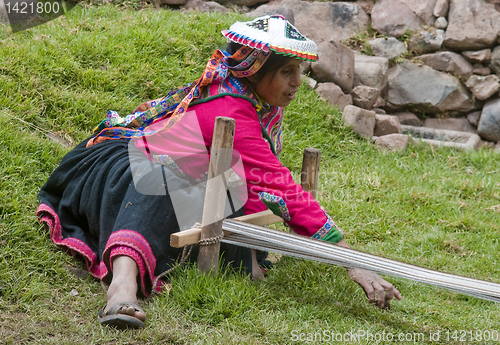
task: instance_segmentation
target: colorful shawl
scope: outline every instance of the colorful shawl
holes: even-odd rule
[[[263,135],[270,143],[271,148],[278,156],[282,146],[282,131],[283,109],[263,103],[242,78],[256,73],[265,62],[270,53],[244,46],[231,56],[222,50],[216,50],[208,62],[201,78],[194,82],[174,89],[169,92],[162,98],[146,102],[138,106],[133,113],[123,118],[114,111],[109,111],[106,119],[99,124],[94,131],[94,136],[88,142],[87,147],[106,140],[119,139],[129,139],[150,136],[162,131],[170,130],[182,117],[186,112],[189,106],[205,102],[215,98],[228,95],[248,99],[256,109],[261,123]],[[161,129],[151,130],[149,126],[165,119],[169,119]],[[230,59],[238,62],[236,66],[229,66]]]

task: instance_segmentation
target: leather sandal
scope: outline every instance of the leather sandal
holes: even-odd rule
[[[133,302],[122,302],[112,305],[105,313],[104,311],[107,305],[107,304],[99,311],[98,316],[98,320],[100,323],[122,329],[131,328],[145,328],[145,323],[141,320],[136,317],[120,313],[120,310],[124,307],[133,307],[135,311],[139,311],[143,312],[142,308],[137,303]]]

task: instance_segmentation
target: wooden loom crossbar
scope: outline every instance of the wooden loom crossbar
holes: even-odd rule
[[[222,234],[222,222],[226,200],[227,183],[226,179],[226,175],[231,166],[232,152],[235,129],[235,120],[227,117],[216,117],[214,125],[213,139],[211,148],[207,184],[202,219],[202,225],[200,235],[201,240],[208,241],[209,245],[205,245],[200,248],[199,255],[198,271],[201,273],[209,273],[216,274],[218,267],[220,248],[220,244],[218,240]]]

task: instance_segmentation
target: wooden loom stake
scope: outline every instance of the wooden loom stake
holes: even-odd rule
[[[310,192],[316,200],[317,195],[319,176],[320,161],[321,155],[321,151],[317,149],[311,148],[305,148],[303,156],[303,160],[301,174],[301,185],[304,190]]]
[[[235,120],[227,117],[217,117],[215,123],[211,151],[207,184],[203,210],[201,234],[201,240],[213,238],[222,234],[222,224],[226,202],[227,193],[225,173],[231,168],[232,151],[235,128]],[[209,273],[216,274],[218,267],[220,248],[220,242],[208,245],[200,246],[198,261],[198,273]]]

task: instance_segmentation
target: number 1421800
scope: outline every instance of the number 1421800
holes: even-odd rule
[[[30,2],[14,2],[5,2],[5,7],[8,14],[14,13],[17,14],[57,14],[60,10],[60,6],[58,2],[38,2],[34,1]]]

